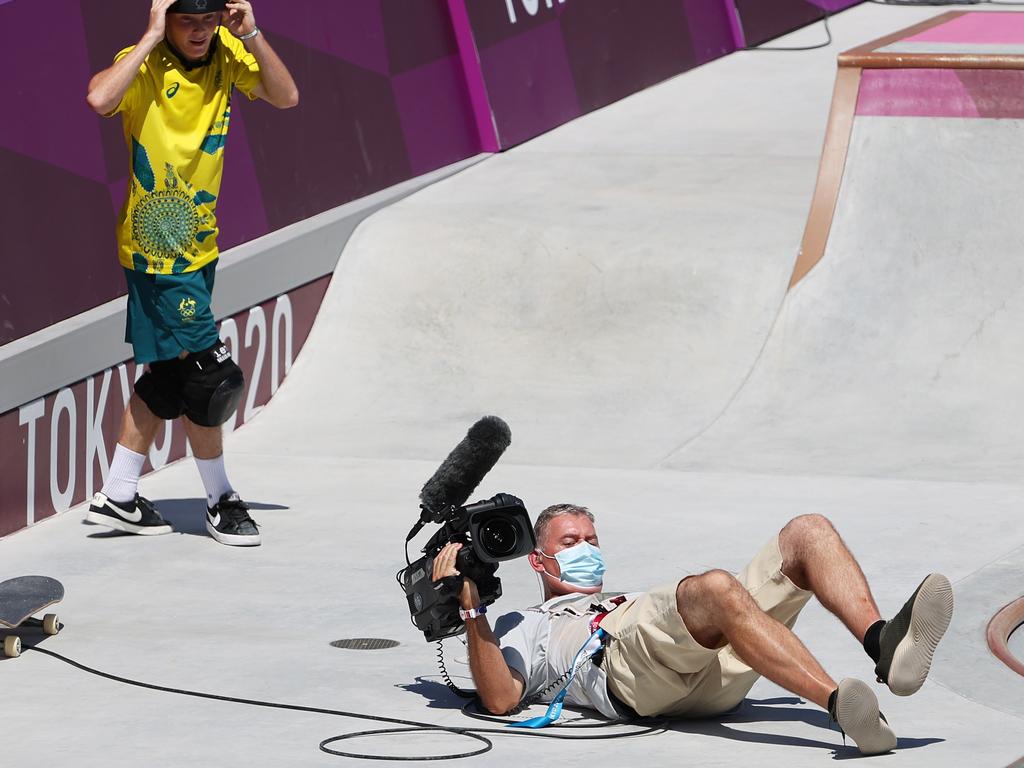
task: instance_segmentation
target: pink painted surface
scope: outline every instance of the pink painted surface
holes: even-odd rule
[[[1024,71],[1001,70],[892,69],[888,70],[865,70],[862,76],[856,111],[857,116],[895,116],[1024,119]]]
[[[966,87],[953,70],[925,69],[918,70],[904,69],[887,70],[865,70],[862,75],[856,110],[857,116],[975,117],[979,117],[977,108]]]
[[[969,13],[905,39],[908,42],[977,43],[986,44],[1024,44],[1024,12],[975,12]]]

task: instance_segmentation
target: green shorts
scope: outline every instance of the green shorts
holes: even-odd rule
[[[201,352],[215,345],[220,340],[211,305],[217,260],[215,260],[197,271],[173,275],[158,275],[125,269],[128,291],[127,316],[125,341],[132,344],[136,361],[141,364],[176,358],[183,352]]]

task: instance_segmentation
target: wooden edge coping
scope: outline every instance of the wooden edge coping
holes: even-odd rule
[[[878,49],[888,46],[964,15],[970,11],[949,11],[842,53],[838,57],[839,67],[872,68],[942,68],[965,69],[1024,69],[1024,54],[982,54],[878,52]]]
[[[817,179],[801,245],[789,284],[791,290],[823,257],[835,211],[846,161],[853,124],[861,74],[860,68],[845,67],[838,69]]]

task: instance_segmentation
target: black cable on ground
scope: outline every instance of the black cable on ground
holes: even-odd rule
[[[404,727],[365,731],[343,734],[326,739],[319,744],[320,750],[333,755],[372,760],[425,761],[471,757],[490,751],[493,747],[492,741],[481,734],[509,736],[524,736],[570,740],[590,740],[633,737],[665,731],[661,723],[646,725],[628,733],[570,736],[540,730],[500,728],[461,728],[362,713],[250,699],[186,690],[139,681],[95,669],[50,650],[38,647],[30,647],[26,649],[54,658],[87,673],[112,681],[149,690],[204,699],[245,705],[390,723]],[[430,731],[448,733],[482,742],[484,746],[474,751],[433,756],[386,756],[346,752],[330,748],[329,745],[352,738],[403,733],[420,733]],[[598,723],[591,727],[627,724],[642,724],[615,722],[611,723]],[[578,725],[560,726],[554,723],[550,729],[582,727]]]
[[[833,38],[829,23],[830,14],[827,11],[821,20],[824,25],[827,37],[825,41],[821,43],[805,46],[788,47],[756,46],[748,47],[742,50],[749,51],[794,52],[816,50],[830,46],[833,42]]]

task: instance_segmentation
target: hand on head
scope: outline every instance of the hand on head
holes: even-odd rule
[[[152,0],[149,22],[147,32],[155,37],[163,38],[166,30],[166,17],[167,9],[177,0]]]
[[[248,0],[230,0],[226,4],[226,10],[222,12],[222,22],[232,34],[238,37],[251,33],[256,27],[252,5]]]

